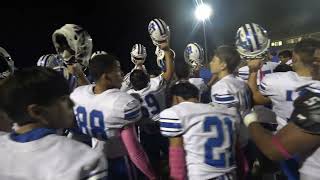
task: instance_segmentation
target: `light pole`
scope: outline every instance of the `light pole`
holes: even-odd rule
[[[195,17],[196,17],[198,21],[202,21],[203,29],[204,46],[205,60],[205,61],[206,66],[208,62],[207,51],[206,33],[206,28],[205,23],[210,17],[212,13],[212,10],[210,6],[201,2],[202,3],[198,4],[195,10]]]

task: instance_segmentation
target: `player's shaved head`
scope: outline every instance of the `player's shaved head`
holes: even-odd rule
[[[149,83],[150,79],[149,75],[147,74],[142,70],[141,70],[135,69],[137,70],[132,71],[130,75],[130,81],[132,85],[135,90],[140,90],[146,87],[147,87],[148,83]]]
[[[188,82],[180,82],[180,83],[173,85],[170,89],[170,94],[171,96],[175,96],[183,98],[184,100],[188,100],[194,98],[198,99],[199,97],[199,91],[197,87],[192,84]]]

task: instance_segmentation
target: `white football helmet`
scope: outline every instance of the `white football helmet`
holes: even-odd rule
[[[79,26],[74,24],[67,24],[62,27],[54,32],[52,36],[53,43],[57,52],[63,59],[67,64],[72,64],[77,62],[83,66],[86,67],[88,66],[92,51],[92,41],[91,37],[86,30]]]
[[[11,57],[10,55],[4,48],[0,47],[0,62],[1,60],[0,65],[1,63],[0,71],[1,69],[0,75],[0,79],[4,79],[8,77],[9,76],[14,73],[14,62]]]
[[[55,54],[48,54],[40,57],[37,63],[37,66],[46,67],[54,70],[61,73],[68,81],[70,74],[62,59],[59,55]]]
[[[101,51],[96,51],[93,53],[92,54],[91,58],[89,59],[93,59],[95,56],[105,54],[103,55],[109,54],[107,52],[100,50]]]
[[[187,45],[184,52],[184,56],[185,62],[191,66],[193,68],[198,67],[196,66],[201,66],[203,62],[204,58],[204,51],[202,47],[196,43],[191,43]]]
[[[259,25],[254,23],[250,23],[242,26],[238,29],[236,36],[236,46],[237,50],[243,59],[259,59],[264,58],[270,45],[270,39],[268,38],[267,31]]]
[[[146,47],[141,44],[135,44],[132,48],[130,55],[131,53],[131,61],[136,65],[143,64],[145,61],[147,56]]]
[[[154,19],[149,23],[148,27],[148,31],[154,45],[157,46],[165,41],[168,41],[170,37],[170,30],[168,25],[161,19]]]

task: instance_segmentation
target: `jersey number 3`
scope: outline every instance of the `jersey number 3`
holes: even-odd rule
[[[99,139],[106,140],[107,138],[107,136],[105,132],[104,119],[103,113],[101,111],[93,110],[90,112],[89,113],[89,117],[86,109],[82,106],[78,106],[76,109],[76,117],[77,123],[82,133],[86,134]]]
[[[233,126],[232,122],[230,118],[226,117],[222,120],[215,116],[211,117],[206,117],[204,124],[204,132],[212,132],[212,128],[216,128],[216,137],[210,138],[206,141],[205,146],[205,163],[211,166],[220,168],[224,168],[229,166],[233,164],[232,149],[231,150],[233,143]],[[225,144],[225,141],[229,141],[225,147],[221,147]],[[213,157],[215,156],[213,155],[217,156],[219,157]]]

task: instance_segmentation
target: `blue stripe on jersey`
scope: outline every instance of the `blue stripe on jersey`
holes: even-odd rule
[[[109,179],[107,177],[107,172],[108,172],[106,168],[105,170],[103,170],[90,174],[89,175],[82,178],[80,179],[83,180],[84,180],[92,178],[100,178],[97,180],[105,180]],[[93,177],[96,176],[98,177]],[[101,176],[103,177],[100,177]]]
[[[10,134],[10,138],[14,141],[22,143],[28,142],[40,139],[47,135],[51,134],[55,134],[56,132],[56,130],[55,129],[43,128],[37,128],[23,134],[18,134],[14,132]]]
[[[238,75],[242,75],[247,76],[250,74],[248,73],[244,73],[238,72]]]
[[[130,109],[124,110],[125,113],[129,113],[128,112],[133,110],[137,108],[137,107],[137,106]]]
[[[266,90],[266,88],[264,84],[262,83],[261,82],[259,88],[263,90]]]
[[[216,96],[214,97],[216,101],[224,102],[227,101],[234,101],[235,100],[234,96],[228,96],[220,97]]]
[[[161,132],[168,133],[172,133],[181,132],[181,129],[169,129],[171,130],[168,129],[166,130],[162,128],[160,128]]]
[[[174,118],[161,118],[159,119],[168,120],[178,120],[180,119]]]
[[[125,116],[124,119],[128,119],[127,120],[136,118],[140,115],[141,111],[140,109],[137,110],[132,112],[126,113],[125,112]]]
[[[263,71],[264,76],[265,74],[269,74],[272,73],[271,70],[265,70],[267,71]]]
[[[179,123],[174,123],[164,122],[160,122],[160,127],[163,128],[174,128],[178,129],[182,128],[181,124]]]

